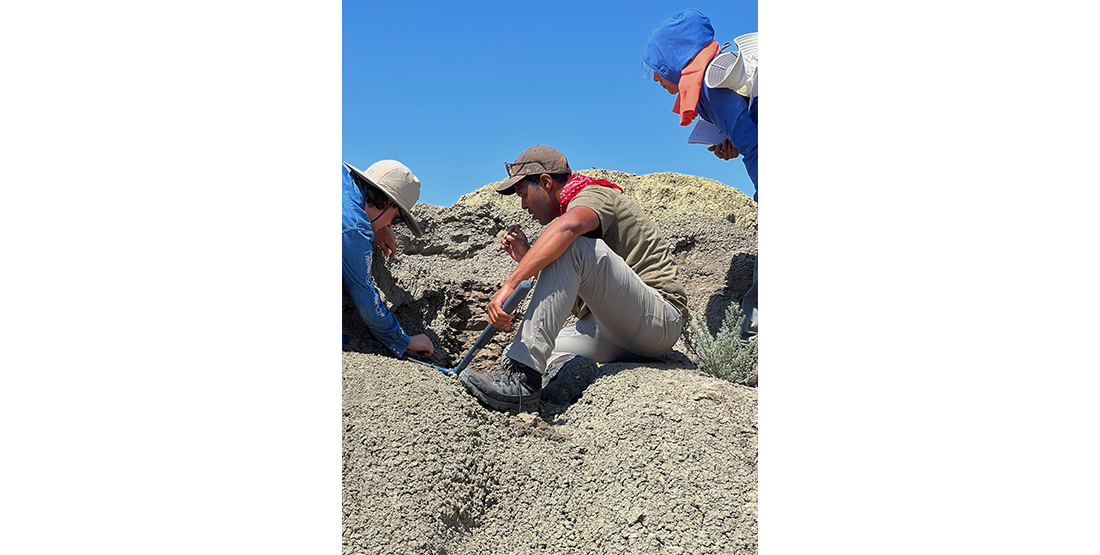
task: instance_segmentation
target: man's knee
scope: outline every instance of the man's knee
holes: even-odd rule
[[[577,237],[567,248],[564,253],[545,267],[543,271],[558,272],[567,269],[576,273],[580,273],[586,265],[598,258],[602,253],[597,244],[602,244],[606,251],[606,244],[602,240],[585,237]]]

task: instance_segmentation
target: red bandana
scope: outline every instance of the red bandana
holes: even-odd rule
[[[602,179],[595,179],[579,174],[574,174],[566,183],[559,195],[559,200],[561,208],[561,214],[564,215],[567,210],[568,203],[574,198],[586,187],[590,185],[597,185],[617,189],[621,194],[624,190],[618,185]]]

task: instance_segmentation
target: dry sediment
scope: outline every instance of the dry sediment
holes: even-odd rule
[[[353,340],[344,346],[344,553],[516,554],[529,553],[754,553],[756,549],[756,390],[715,379],[696,370],[682,342],[660,362],[601,364],[598,377],[577,402],[560,414],[500,413],[483,407],[452,378],[434,370],[392,358],[363,328],[345,296],[344,327]],[[418,240],[399,230],[397,260],[386,261],[376,252],[374,263],[380,290],[408,333],[427,333],[438,347],[432,363],[452,368],[484,327],[483,307],[514,264],[497,246],[506,226],[519,223],[533,242],[541,230],[512,197],[499,196],[490,184],[463,197],[451,207],[417,206],[417,216],[426,233]],[[579,172],[617,182],[657,221],[675,254],[689,298],[689,308],[715,330],[728,303],[738,302],[750,284],[756,249],[756,210],[750,199],[718,182],[675,174],[632,175],[604,170]],[[513,336],[503,332],[475,359],[474,370],[489,369]]]
[[[717,380],[697,371],[664,364],[605,364],[579,401],[558,416],[545,419],[534,413],[506,414],[485,409],[450,376],[410,363],[347,351],[344,355],[344,485],[345,553],[519,554],[526,553],[752,553],[756,547],[756,389]]]

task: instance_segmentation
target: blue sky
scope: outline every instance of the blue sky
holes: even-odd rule
[[[674,98],[646,77],[639,58],[649,32],[667,16],[694,6],[710,17],[719,42],[731,41],[740,34],[758,31],[756,1],[696,2],[665,1],[537,2],[344,2],[342,7],[342,158],[362,169],[379,159],[396,159],[407,165],[422,181],[421,202],[449,206],[464,194],[505,177],[503,165],[531,146],[544,143],[564,152],[575,170],[594,167],[640,174],[666,171],[713,178],[752,195],[753,190],[740,159],[725,161],[716,158],[703,146],[686,143],[691,127],[680,127],[672,110]]]

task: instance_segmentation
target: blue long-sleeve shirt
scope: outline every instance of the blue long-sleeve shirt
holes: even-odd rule
[[[757,161],[758,153],[757,136],[757,116],[759,97],[752,100],[751,113],[748,107],[748,99],[727,88],[709,88],[704,85],[701,89],[697,110],[700,117],[713,124],[728,137],[733,145],[738,148],[747,172],[754,186],[754,201],[758,200]]]
[[[344,166],[342,188],[343,199],[342,222],[343,229],[342,240],[343,277],[357,311],[373,335],[400,358],[412,341],[401,327],[397,319],[384,304],[376,287],[372,274],[372,263],[374,234],[364,207],[363,195],[346,166]]]

